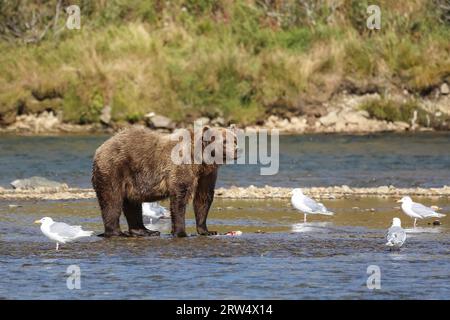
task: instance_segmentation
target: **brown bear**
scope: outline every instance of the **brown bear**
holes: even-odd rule
[[[216,180],[220,161],[212,161],[207,157],[202,159],[202,154],[209,149],[209,156],[214,157],[220,151],[216,158],[225,162],[238,157],[237,139],[233,129],[203,127],[199,130],[186,130],[181,133],[162,134],[143,127],[122,130],[102,144],[96,151],[93,162],[92,183],[96,193],[101,210],[105,231],[103,236],[107,237],[128,235],[133,236],[159,235],[159,232],[146,229],[143,223],[141,204],[169,198],[172,224],[172,234],[179,237],[186,236],[185,225],[185,212],[188,202],[192,196],[195,215],[197,232],[201,235],[217,234],[207,229],[206,220],[213,199]],[[126,218],[129,229],[129,234],[121,233],[119,221],[122,210]],[[210,145],[214,143],[215,147],[211,150]]]

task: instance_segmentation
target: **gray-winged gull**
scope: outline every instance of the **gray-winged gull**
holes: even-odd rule
[[[41,224],[40,228],[43,234],[52,240],[56,242],[56,250],[60,249],[59,248],[59,243],[65,244],[67,242],[71,242],[79,238],[84,237],[88,237],[92,235],[94,231],[84,231],[81,226],[72,226],[65,223],[59,222],[54,222],[52,218],[48,217],[43,218],[34,222]]]
[[[413,218],[414,218],[414,227],[416,227],[416,225],[417,219],[421,219],[434,217],[438,218],[445,217],[445,216],[446,215],[435,212],[432,208],[421,205],[423,204],[413,202],[411,198],[407,195],[397,202],[402,203],[401,207],[404,213],[409,216]]]
[[[300,188],[295,188],[292,192],[291,202],[294,207],[298,210],[304,213],[304,222],[306,222],[306,218],[307,214],[314,214],[333,215],[334,213],[330,211],[321,203],[319,203],[308,197],[304,195]]]
[[[405,230],[401,227],[401,220],[398,218],[393,218],[392,226],[388,229],[386,236],[387,241],[386,246],[393,248],[400,248],[404,243],[406,239],[406,234]]]
[[[159,221],[159,219],[170,218],[170,212],[164,207],[158,204],[158,202],[146,202],[142,203],[142,215],[150,218],[150,222],[152,225],[154,221],[155,222]]]

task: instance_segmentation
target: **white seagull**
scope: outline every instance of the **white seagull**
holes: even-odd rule
[[[34,222],[40,224],[41,224],[40,228],[43,234],[52,240],[56,242],[56,250],[60,249],[59,248],[59,243],[65,244],[67,242],[71,242],[79,238],[84,237],[88,237],[92,235],[94,231],[84,231],[81,226],[72,226],[65,223],[59,222],[54,222],[52,218],[48,217],[43,218]]]
[[[146,202],[142,203],[142,215],[150,218],[150,223],[153,224],[154,219],[156,223],[159,219],[170,218],[170,212],[164,207],[159,205],[158,202]]]
[[[292,192],[291,202],[294,207],[298,210],[304,213],[304,221],[306,224],[306,218],[307,214],[314,214],[333,215],[334,213],[330,211],[321,203],[319,203],[308,197],[304,195],[300,188],[295,188]]]
[[[416,225],[417,219],[421,219],[434,217],[438,218],[445,217],[445,216],[446,215],[435,212],[432,208],[421,205],[423,204],[413,202],[411,198],[409,196],[405,196],[400,200],[396,202],[402,203],[401,207],[404,213],[409,216],[413,218],[414,218],[414,227],[416,227]]]
[[[406,234],[405,230],[401,227],[401,220],[398,218],[393,218],[392,226],[388,229],[386,236],[387,241],[386,246],[399,249],[404,243],[406,239]]]

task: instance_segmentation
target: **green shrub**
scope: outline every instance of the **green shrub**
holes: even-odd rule
[[[248,124],[263,120],[265,114],[270,114],[274,105],[291,110],[303,100],[314,100],[318,95],[328,97],[341,87],[343,79],[352,78],[356,86],[382,82],[387,87],[406,88],[416,94],[428,94],[450,75],[450,25],[442,19],[442,10],[424,0],[412,0],[402,4],[389,0],[375,1],[382,9],[382,31],[368,32],[365,23],[369,1],[313,1],[199,0],[152,1],[124,0],[98,1],[80,0],[82,30],[64,30],[64,11],[60,15],[57,31],[53,30],[52,21],[55,11],[55,1],[40,1],[38,6],[33,2],[20,0],[16,2],[0,2],[0,88],[0,115],[11,116],[33,92],[57,92],[62,99],[61,108],[65,121],[77,123],[97,122],[105,104],[111,105],[113,121],[141,121],[142,116],[151,111],[168,116],[177,121],[187,121],[200,116],[223,116],[226,120]],[[410,119],[412,107],[394,105],[390,102],[383,102],[380,107],[368,105],[368,110],[381,119]],[[40,14],[34,33],[24,24],[31,21],[33,10]],[[30,37],[43,31],[48,24],[48,30],[40,40],[29,42]]]
[[[415,100],[411,99],[405,102],[399,102],[389,99],[383,98],[381,99],[372,99],[365,102],[360,106],[361,109],[367,111],[371,117],[381,120],[391,121],[389,122],[400,121],[410,123],[414,116],[414,112],[417,112],[417,123],[427,127],[430,116],[426,111],[421,108]]]

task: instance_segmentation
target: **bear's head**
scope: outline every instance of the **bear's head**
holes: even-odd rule
[[[233,162],[237,159],[240,153],[238,146],[237,130],[233,127],[226,128],[202,126],[191,129],[178,129],[170,135],[170,139],[175,142],[171,155],[172,161],[177,164],[191,164],[218,165]]]
[[[196,163],[218,165],[232,162],[238,158],[239,154],[238,144],[236,130],[234,126],[228,128],[212,127],[205,126],[194,130],[194,136],[193,155]]]
[[[202,163],[207,164],[223,164],[232,162],[238,158],[240,151],[238,147],[238,143],[236,129],[233,125],[228,128],[212,127],[204,126],[206,127],[201,128]]]

